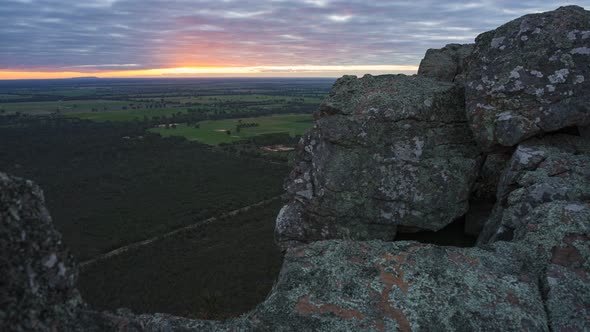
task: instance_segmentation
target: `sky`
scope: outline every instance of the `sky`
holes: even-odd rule
[[[0,79],[37,78],[61,78],[85,76],[112,77],[208,76],[333,77],[349,74],[415,73],[427,48],[439,48],[449,43],[470,43],[479,34],[528,13],[552,10],[563,5],[576,4],[590,10],[590,0],[555,1],[541,0],[483,0],[479,1],[441,0],[362,1],[302,0],[258,0],[0,0]]]

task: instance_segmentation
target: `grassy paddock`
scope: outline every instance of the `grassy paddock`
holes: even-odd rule
[[[279,115],[249,118],[217,120],[213,121],[204,121],[199,123],[199,128],[195,128],[186,124],[179,124],[175,129],[171,128],[154,128],[150,129],[151,132],[158,133],[164,137],[173,136],[181,136],[193,141],[198,141],[206,144],[215,145],[222,143],[228,143],[264,134],[275,133],[288,133],[292,136],[301,135],[305,133],[313,124],[313,120],[311,115],[303,115],[290,114],[286,115]],[[256,123],[260,126],[254,127],[241,128],[238,133],[236,127],[240,122],[245,123]],[[229,130],[231,134],[226,133]]]
[[[186,108],[157,108],[153,109],[142,109],[101,112],[84,112],[68,113],[67,116],[69,117],[100,122],[110,121],[121,122],[126,122],[138,120],[142,120],[146,116],[150,119],[155,116],[159,117],[168,116],[178,113],[186,113]]]
[[[226,95],[204,96],[175,96],[171,97],[165,96],[151,97],[147,98],[135,97],[134,100],[143,100],[156,101],[173,102],[188,103],[207,104],[246,102],[272,102],[274,101],[283,103],[288,102],[292,102],[318,104],[321,102],[322,98],[297,97],[274,95],[270,95],[254,94],[250,95],[240,94],[234,95]]]
[[[92,112],[93,109],[100,111],[108,111],[104,113],[116,113],[114,112],[107,112],[115,110],[122,111],[122,107],[130,107],[130,105],[137,107],[142,107],[144,103],[136,102],[119,101],[109,100],[76,100],[72,101],[57,101],[35,102],[5,103],[0,103],[0,109],[2,109],[9,114],[17,112],[31,114],[47,114],[54,113],[59,110],[62,113],[69,113],[68,116],[75,116],[72,114],[90,113],[90,114],[99,112]]]

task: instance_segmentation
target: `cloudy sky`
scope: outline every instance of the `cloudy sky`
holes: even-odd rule
[[[414,72],[427,48],[441,47],[448,43],[468,43],[481,33],[527,13],[551,10],[563,5],[576,4],[590,9],[590,0],[553,1],[543,0],[475,0],[470,2],[458,0],[345,1],[329,0],[213,0],[0,0],[0,78],[31,77],[64,77],[81,74],[103,76],[214,75],[237,76],[339,76],[346,73]]]

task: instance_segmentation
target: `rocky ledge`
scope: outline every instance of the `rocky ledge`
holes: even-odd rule
[[[267,300],[245,315],[223,322],[194,320],[161,314],[136,315],[129,311],[97,312],[85,305],[75,287],[77,267],[51,223],[40,189],[28,181],[0,174],[0,212],[1,288],[0,329],[12,331],[108,331],[453,331],[590,331],[590,149],[589,124],[590,12],[574,5],[546,13],[527,15],[476,38],[475,45],[450,45],[440,50],[428,50],[417,76],[345,77],[339,80],[316,114],[316,125],[301,141],[295,166],[286,184],[286,204],[277,218],[277,240],[286,250],[283,268]],[[439,229],[461,216],[473,222],[470,232],[480,233],[476,248],[457,248],[394,239],[399,232]]]

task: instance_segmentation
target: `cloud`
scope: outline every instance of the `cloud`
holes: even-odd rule
[[[305,66],[350,66],[363,70],[369,66],[416,66],[428,48],[439,48],[450,42],[471,43],[477,35],[527,13],[551,10],[567,3],[561,1],[551,2],[544,0],[474,0],[467,2],[456,0],[402,0],[398,1],[332,0],[224,0],[2,0],[0,7],[0,70],[44,70],[59,68],[72,68],[88,72],[103,69],[135,69],[210,66],[236,66],[252,68],[293,68],[304,71]],[[590,8],[590,0],[573,0],[568,3]]]
[[[347,22],[354,16],[350,15],[329,15],[327,18],[330,20],[334,22]]]
[[[69,68],[103,68],[101,67],[110,68],[124,68],[135,67],[139,67],[139,65],[137,64],[102,64],[98,65],[85,65],[69,66]]]

